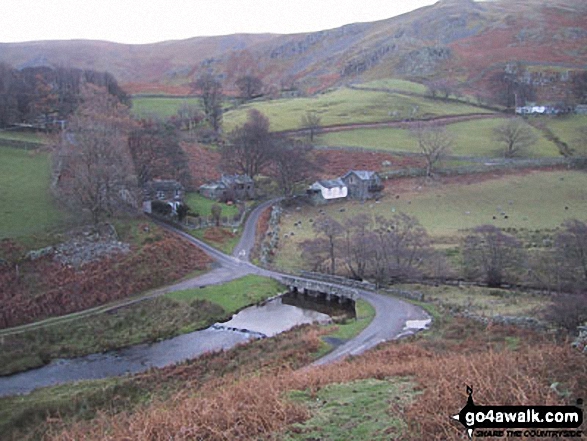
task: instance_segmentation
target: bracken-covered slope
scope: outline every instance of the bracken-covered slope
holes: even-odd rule
[[[111,71],[130,92],[148,91],[155,92],[188,93],[190,82],[202,72],[211,70],[223,79],[227,90],[234,89],[234,80],[245,74],[255,74],[277,90],[287,88],[294,84],[304,92],[311,93],[337,84],[390,77],[402,77],[419,79],[448,78],[482,88],[491,74],[504,69],[508,63],[520,63],[545,75],[556,74],[559,81],[563,71],[587,69],[587,4],[582,0],[503,0],[476,2],[469,0],[441,0],[435,4],[394,18],[376,22],[351,24],[340,28],[311,33],[288,35],[240,35],[205,37],[143,45],[127,45],[96,41],[55,41],[9,44],[0,44],[0,60],[17,67],[43,64],[79,67]]]

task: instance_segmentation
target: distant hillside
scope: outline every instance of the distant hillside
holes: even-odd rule
[[[491,74],[511,69],[511,63],[522,63],[528,81],[538,85],[553,84],[568,81],[568,71],[587,69],[587,4],[582,0],[504,0],[477,2],[470,0],[441,0],[435,4],[394,18],[371,23],[359,23],[319,32],[290,35],[236,35],[216,37],[205,37],[143,45],[127,45],[96,41],[55,41],[9,44],[0,44],[0,60],[17,67],[35,65],[70,66],[110,71],[131,92],[162,92],[183,94],[190,92],[189,83],[203,71],[213,71],[224,81],[226,90],[234,90],[234,82],[240,75],[251,74],[258,76],[275,91],[297,87],[304,93],[312,93],[338,84],[390,77],[401,77],[419,80],[447,78],[476,89],[486,89]]]

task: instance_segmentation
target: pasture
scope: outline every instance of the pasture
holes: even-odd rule
[[[131,110],[135,117],[140,118],[157,117],[155,118],[167,119],[176,114],[177,112],[183,104],[188,104],[200,108],[201,106],[201,99],[194,97],[175,97],[169,96],[145,97],[139,96],[132,98],[132,108]]]
[[[369,123],[385,121],[399,121],[409,118],[428,118],[436,116],[466,114],[487,113],[485,109],[459,103],[441,103],[427,98],[409,96],[391,93],[341,88],[311,97],[284,99],[251,103],[225,113],[224,118],[225,130],[229,131],[233,128],[244,123],[249,109],[257,109],[269,117],[272,131],[293,130],[300,128],[302,116],[309,111],[315,112],[322,118],[321,125],[326,126],[359,123]]]
[[[280,224],[282,235],[294,232],[294,237],[282,238],[275,263],[281,267],[291,269],[303,268],[298,243],[315,237],[310,221],[321,217],[320,210],[340,221],[364,213],[374,221],[377,216],[391,217],[396,213],[402,212],[416,217],[434,239],[454,244],[467,231],[482,224],[491,224],[504,229],[544,230],[557,228],[565,220],[573,218],[587,220],[587,174],[579,171],[543,171],[507,175],[490,179],[479,176],[449,180],[445,183],[423,184],[418,180],[386,180],[385,196],[378,202],[372,201],[363,202],[351,201],[336,203],[322,207],[302,206],[300,210],[287,209]]]
[[[33,234],[59,225],[65,218],[64,213],[58,209],[50,191],[51,172],[49,155],[42,152],[30,151],[0,146],[0,195],[0,238],[11,238]]]
[[[571,149],[574,150],[574,155],[581,156],[587,156],[587,126],[587,115],[567,115],[569,116],[557,117],[546,117],[541,119],[550,130],[560,139],[568,144]]]
[[[417,141],[408,129],[384,127],[378,128],[358,129],[327,133],[320,135],[317,140],[318,144],[329,146],[356,147],[393,152],[403,152],[416,153],[420,152]],[[503,156],[503,147],[494,139],[493,130],[505,121],[501,118],[492,118],[467,121],[447,125],[447,132],[454,138],[454,145],[449,154],[460,156],[485,157],[495,158]],[[553,157],[561,156],[555,144],[548,140],[535,128],[528,126],[538,137],[538,142],[518,156],[526,158]]]
[[[354,86],[360,88],[386,89],[395,91],[419,94],[424,95],[427,91],[427,87],[422,84],[406,80],[390,78],[375,80],[360,84]]]

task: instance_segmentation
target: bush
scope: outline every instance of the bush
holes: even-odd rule
[[[169,216],[172,212],[172,207],[168,203],[161,201],[157,200],[153,200],[151,204],[152,213],[164,216]]]
[[[557,326],[571,332],[575,332],[576,328],[587,321],[587,293],[581,293],[579,294],[559,294],[554,297],[553,305],[549,308],[545,314],[546,319]]]

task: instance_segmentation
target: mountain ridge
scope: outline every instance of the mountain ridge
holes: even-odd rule
[[[203,72],[213,72],[224,84],[225,90],[235,92],[234,83],[239,76],[252,75],[259,76],[270,89],[277,90],[296,87],[304,93],[311,94],[337,85],[395,76],[423,81],[430,79],[446,78],[483,89],[490,74],[512,63],[521,63],[537,69],[550,67],[583,70],[587,65],[587,6],[578,0],[558,0],[547,2],[540,0],[475,2],[471,0],[440,0],[436,4],[394,17],[373,22],[349,24],[341,27],[316,32],[292,34],[237,34],[208,37],[204,36],[136,45],[94,40],[65,40],[12,43],[0,43],[0,61],[18,67],[30,65],[36,61],[54,66],[77,67],[111,72],[130,93],[153,92],[187,94],[191,92],[190,84]]]

